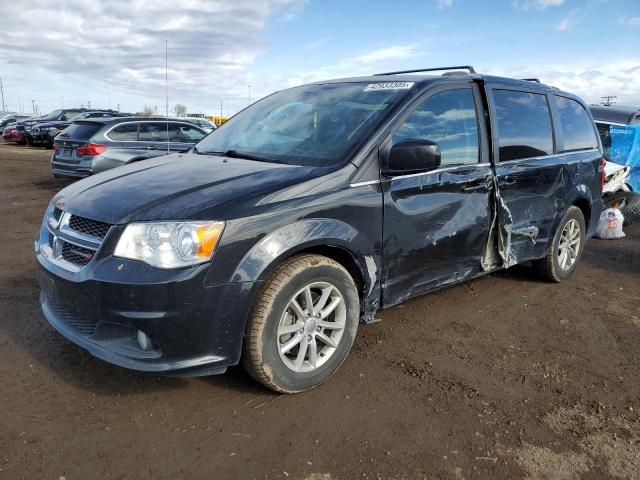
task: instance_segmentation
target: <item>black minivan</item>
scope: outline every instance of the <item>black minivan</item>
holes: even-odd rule
[[[309,389],[328,379],[343,362],[354,340],[359,322],[373,323],[377,311],[398,304],[411,297],[528,261],[545,277],[557,283],[573,275],[587,239],[593,234],[601,209],[602,151],[589,110],[578,97],[543,84],[476,74],[472,69],[467,75],[418,75],[405,72],[315,83],[274,93],[240,112],[189,151],[129,165],[84,179],[60,191],[48,206],[36,246],[43,313],[60,333],[105,361],[141,372],[192,375],[218,374],[241,361],[253,377],[275,391],[291,393]]]

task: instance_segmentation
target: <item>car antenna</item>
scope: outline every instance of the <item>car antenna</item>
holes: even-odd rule
[[[165,109],[166,127],[167,149],[167,154],[171,153],[170,152],[169,137],[169,127],[168,104],[168,40],[165,39]]]

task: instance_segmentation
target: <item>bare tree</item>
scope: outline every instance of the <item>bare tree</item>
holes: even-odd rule
[[[179,117],[186,116],[187,111],[187,107],[184,105],[179,103],[175,105],[173,110],[174,110],[175,115]]]
[[[143,117],[150,117],[154,116],[154,110],[152,107],[145,105],[142,112],[140,112],[136,113],[136,116]]]

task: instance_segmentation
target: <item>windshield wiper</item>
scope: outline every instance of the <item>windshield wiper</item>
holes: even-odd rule
[[[200,155],[218,156],[219,154],[220,156],[221,152],[212,152],[202,151],[198,150],[196,146],[194,145],[192,148],[193,153]]]
[[[222,156],[230,158],[239,158],[246,159],[263,162],[272,163],[284,164],[284,162],[277,160],[253,155],[240,152],[236,151],[238,150],[231,149],[223,152],[219,151],[202,151],[198,150],[196,146],[193,147],[193,152],[200,155]]]
[[[285,162],[283,162],[278,160],[257,156],[240,152],[236,150],[231,149],[223,153],[224,156],[231,158],[240,158],[258,161],[263,162],[273,163],[277,163],[281,164]]]

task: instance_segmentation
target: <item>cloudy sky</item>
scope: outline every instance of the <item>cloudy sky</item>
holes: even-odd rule
[[[545,82],[582,95],[589,102],[599,102],[602,95],[616,95],[619,103],[640,105],[640,0],[420,0],[413,1],[337,0],[55,0],[0,0],[0,69],[7,107],[15,111],[31,111],[32,99],[43,113],[56,108],[85,105],[134,111],[156,106],[163,113],[165,101],[165,39],[168,43],[169,104],[184,103],[192,113],[231,114],[260,97],[283,88],[314,80],[366,74],[397,69],[472,63],[480,72],[523,77],[537,76]]]

